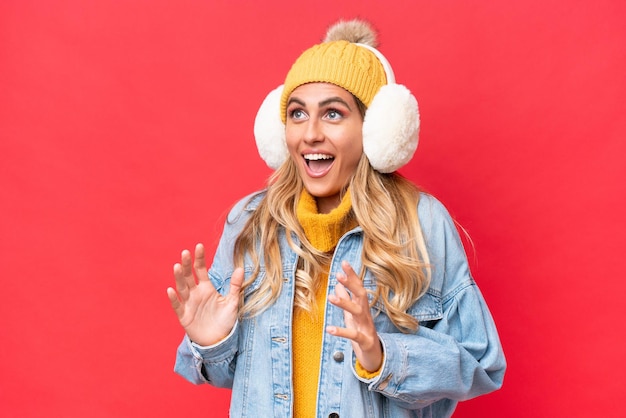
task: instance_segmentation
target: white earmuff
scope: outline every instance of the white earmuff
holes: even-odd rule
[[[395,83],[395,76],[389,62],[377,49],[365,44],[356,44],[371,51],[381,63],[386,74],[387,82],[376,94],[367,110],[363,125],[363,150],[373,168],[381,173],[389,173],[395,171],[409,162],[412,158],[418,146],[419,128],[420,124],[417,100],[405,86]]]
[[[381,173],[389,173],[395,171],[409,162],[417,149],[420,123],[417,100],[406,87],[395,83],[395,76],[387,59],[376,49],[368,45],[356,43],[360,46],[372,51],[382,64],[388,81],[374,97],[366,112],[363,124],[363,150],[373,168]],[[255,117],[254,134],[259,154],[269,167],[275,170],[289,157],[285,137],[285,126],[280,117],[280,100],[283,89],[282,85],[268,94]]]
[[[255,139],[258,151],[261,157],[269,167],[275,170],[281,166],[288,156],[288,150],[286,145],[285,132],[285,125],[282,121],[280,115],[280,100],[284,85],[281,85],[270,92],[261,105],[255,119],[254,128]]]
[[[374,169],[382,173],[389,173],[395,171],[409,162],[417,149],[419,129],[419,117],[417,100],[405,86],[397,84],[389,84],[382,87],[376,95],[366,113],[363,125],[363,151],[368,158],[371,165]]]

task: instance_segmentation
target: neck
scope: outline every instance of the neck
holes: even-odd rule
[[[298,203],[297,212],[297,216],[307,238],[312,245],[317,249],[323,252],[327,252],[332,250],[341,236],[357,224],[350,215],[351,211],[351,200],[349,190],[345,194],[339,204],[333,209],[327,213],[321,213],[318,206],[320,204],[304,189]]]
[[[327,214],[334,210],[341,204],[341,200],[339,195],[328,197],[316,197],[315,199],[317,204],[318,214]]]

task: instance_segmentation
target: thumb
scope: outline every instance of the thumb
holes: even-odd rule
[[[244,278],[244,269],[240,267],[234,270],[230,283],[229,296],[236,298],[238,298],[243,284]]]

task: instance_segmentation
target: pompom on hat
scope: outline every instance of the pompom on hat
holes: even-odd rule
[[[262,103],[255,120],[254,133],[259,154],[269,167],[277,170],[289,156],[285,138],[286,104],[291,92],[301,85],[313,82],[325,82],[334,84],[347,90],[364,103],[367,108],[363,124],[363,150],[375,170],[384,173],[395,171],[410,161],[417,147],[420,121],[417,101],[407,88],[395,83],[395,77],[389,62],[376,48],[376,34],[368,23],[360,20],[338,21],[330,27],[323,42],[304,51],[292,66],[283,84],[271,92]]]

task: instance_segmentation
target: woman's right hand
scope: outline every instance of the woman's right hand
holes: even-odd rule
[[[223,296],[218,292],[208,278],[208,272],[205,259],[205,252],[202,244],[196,244],[193,262],[189,250],[184,250],[181,255],[181,263],[176,263],[173,268],[176,285],[176,290],[171,287],[167,289],[168,297],[180,323],[191,340],[197,344],[204,346],[213,345],[228,336],[234,326],[237,319],[241,289],[244,278],[243,268],[236,268],[231,278],[229,291],[227,295]]]

